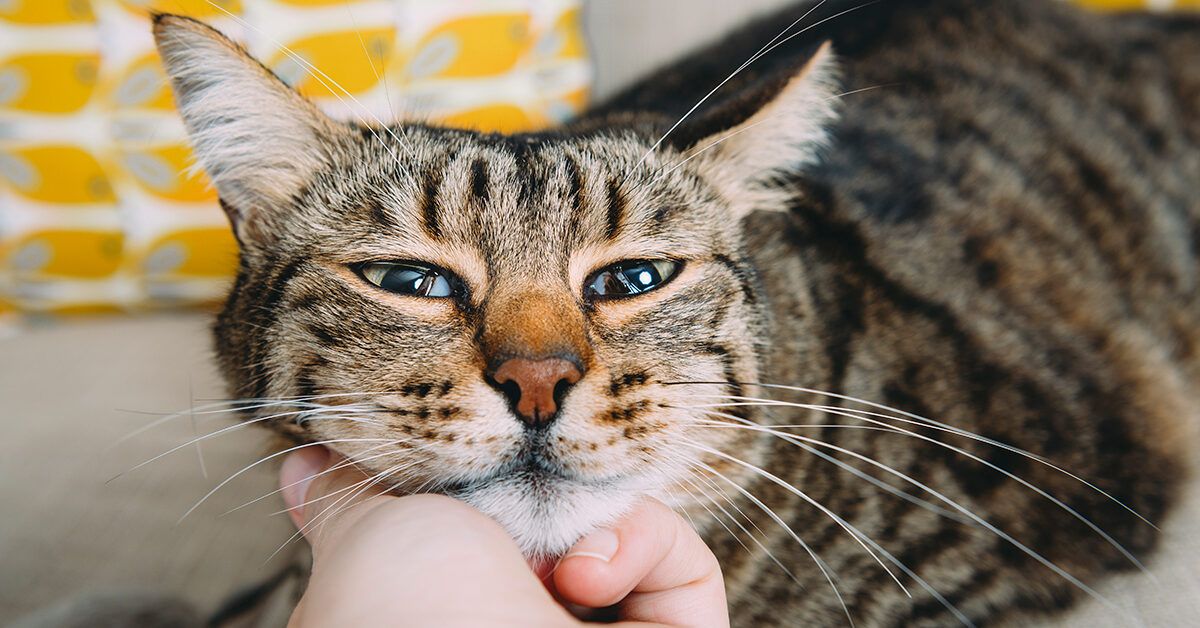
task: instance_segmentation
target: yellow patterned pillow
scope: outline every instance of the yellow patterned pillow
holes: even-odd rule
[[[235,264],[235,245],[208,181],[188,170],[192,159],[149,35],[148,11],[186,13],[214,24],[245,45],[284,78],[336,116],[366,120],[423,119],[488,130],[518,131],[551,125],[576,113],[584,105],[591,76],[579,22],[580,0],[474,0],[467,2],[400,0],[0,0],[0,310],[67,311],[122,310],[209,301],[221,295]]]

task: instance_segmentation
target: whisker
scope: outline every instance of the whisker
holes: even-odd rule
[[[807,437],[792,435],[780,432],[775,435],[790,442],[803,441],[828,448],[863,461],[898,477],[929,493],[965,515],[1023,552],[1067,581],[1114,611],[1126,615],[1115,604],[1068,572],[973,512],[925,484],[899,471],[854,451]],[[795,488],[781,480],[776,481],[773,475],[717,450],[693,444],[693,446],[741,465],[791,491]],[[758,428],[771,432],[769,428],[758,426]]]
[[[709,150],[730,139],[753,128],[787,114],[779,113],[767,116],[756,122],[746,124],[728,133],[687,155],[683,159],[664,170],[660,170],[652,179],[634,188],[635,190],[651,184],[671,174],[686,164]],[[822,102],[837,100],[843,97],[882,88],[894,84],[876,85],[840,93],[826,98]]]
[[[694,474],[704,482],[725,500],[728,505],[732,508],[744,519],[765,539],[768,535],[762,530],[754,520],[750,517],[730,498],[726,492],[722,489],[709,476],[699,473]]]
[[[897,584],[905,594],[911,598],[911,594],[899,579],[876,554],[860,537],[866,536],[854,526],[825,506],[802,491],[774,475],[760,468],[735,457],[710,447],[691,441],[680,439],[682,443],[704,452],[717,456],[739,465],[773,482],[802,499],[828,516],[853,538],[885,571]]]
[[[196,451],[201,472],[202,477],[207,480],[209,476],[205,462],[201,443],[196,441]],[[189,416],[193,437],[199,436],[199,430],[193,409],[189,412]],[[194,393],[191,379],[189,376],[189,407],[194,406]]]
[[[354,29],[365,57],[377,82],[382,82],[384,96],[388,107],[388,111],[393,121],[397,121],[396,111],[392,102],[390,90],[388,86],[386,67],[381,72],[377,70],[374,62],[363,38],[362,33],[354,16],[348,4],[345,9]],[[405,133],[407,139],[406,129],[402,129],[401,133]]]
[[[854,628],[854,622],[847,605],[835,583],[831,570],[822,558],[776,513],[758,498],[735,482],[709,465],[700,461],[694,461],[696,465],[705,469],[710,473],[728,483],[738,492],[754,504],[778,525],[787,532],[790,537],[798,543],[813,560],[830,586],[841,606],[851,627]]]
[[[211,402],[200,406],[193,405],[187,409],[166,414],[128,409],[117,409],[126,413],[161,416],[157,419],[128,433],[114,441],[109,449],[147,431],[172,420],[185,416],[226,414],[284,405],[303,405],[302,402],[318,399],[341,398],[352,396],[374,396],[392,394],[388,392],[354,392],[301,396],[286,398],[258,398],[219,400],[199,399]],[[313,403],[312,407],[331,407]],[[351,408],[353,403],[339,407]]]
[[[273,516],[289,512],[329,498],[344,492],[353,488],[353,486],[340,489],[327,494],[281,510],[270,513]],[[426,447],[415,447],[408,450],[397,450],[385,452],[384,453],[348,461],[350,466],[358,466],[358,464],[371,460],[393,455],[412,452]],[[389,474],[390,475],[403,471],[424,461],[422,460],[410,460],[393,467]]]
[[[759,57],[764,56],[785,43],[809,30],[852,12],[857,11],[871,5],[876,4],[882,0],[871,0],[823,19],[808,26],[795,33],[794,33],[775,43],[762,53]]]
[[[1081,483],[1120,506],[1157,531],[1157,526],[1132,508],[1102,489],[1083,478],[1035,454],[1008,444],[944,423],[882,404],[846,395],[804,387],[748,382],[737,382],[741,384],[827,396],[853,402],[896,413],[923,423],[927,427],[949,432],[1012,452],[1044,465]],[[841,410],[886,418],[908,423],[912,422],[895,416],[879,414],[851,408],[841,408]],[[732,382],[710,381],[712,382],[665,382],[664,385],[727,385]],[[776,400],[748,398],[760,402],[764,405],[795,405],[790,403]],[[836,408],[832,406],[821,407]]]
[[[304,413],[308,410],[293,411],[273,414],[241,422],[225,427],[188,441],[121,472],[106,480],[106,484],[111,482],[127,474],[197,442],[203,441],[233,430],[242,428],[265,421]]]
[[[244,473],[264,462],[298,450],[314,446],[334,443],[357,442],[371,442],[388,441],[392,443],[400,442],[395,439],[367,438],[352,438],[350,439],[334,439],[299,445],[271,454],[262,458],[234,473],[218,484],[185,512],[177,521],[176,526],[220,489]]]
[[[354,460],[347,459],[329,468],[315,474],[310,475],[302,479],[280,487],[266,494],[224,512],[219,516],[224,516],[236,511],[240,510],[295,486],[315,479],[321,476],[355,464]],[[393,443],[388,442],[375,445],[360,452],[364,454]],[[378,456],[371,456],[364,458],[358,458],[357,462],[361,462],[388,455],[393,455],[395,452],[387,452]]]
[[[1013,480],[1054,504],[1090,528],[1144,573],[1155,578],[1145,567],[1142,562],[1115,539],[1083,514],[1037,486],[999,466],[958,447],[918,433],[874,419],[849,413],[845,409],[833,406],[820,406],[812,409],[864,421],[887,428],[955,452],[979,463]],[[780,405],[804,408],[811,404],[797,404],[780,402]],[[1058,468],[1047,462],[1046,465],[1052,468]],[[895,417],[886,417],[902,421]]]
[[[972,521],[956,513],[947,510],[918,497],[890,485],[856,468],[819,451],[810,450],[810,452],[825,460],[883,490],[913,504],[942,516],[966,525],[973,525]],[[825,424],[820,427],[839,429],[854,429],[887,432],[903,435],[901,431],[878,427],[866,426],[852,426],[833,424]],[[746,425],[737,425],[722,421],[706,421],[707,425],[699,425],[695,427],[728,428],[746,429],[750,426],[763,427],[750,422]],[[723,413],[707,412],[707,414],[735,420],[741,419],[735,415]],[[773,432],[767,432],[777,436]]]
[[[351,495],[345,495],[323,510],[319,513],[311,520],[302,526],[270,554],[263,562],[267,563],[293,542],[302,536],[305,531],[323,514],[338,504],[343,500],[352,497]],[[367,478],[354,484],[351,488],[361,486],[369,482],[371,478]]]
[[[777,566],[794,582],[802,589],[805,588],[801,581],[758,539],[730,513],[705,491],[703,487],[690,480],[686,480],[717,508],[730,519],[733,524],[742,532]],[[748,553],[752,553],[748,546],[706,506],[701,502],[701,506],[705,508],[739,544]],[[717,491],[732,507],[737,508],[724,492]],[[712,482],[708,478],[697,472],[693,471],[694,476],[702,478],[707,481]],[[716,491],[716,484],[711,485]]]
[[[376,475],[371,482],[357,492],[355,496],[356,497],[384,481],[393,474],[409,468],[421,462],[421,460],[411,460],[392,467]],[[320,527],[326,522],[333,519],[349,508],[364,503],[371,501],[375,498],[386,494],[392,489],[388,489],[357,504],[356,504],[353,497],[330,515],[325,516],[323,520],[317,525]],[[401,482],[397,482],[392,488],[398,487]]]
[[[749,551],[739,538],[733,535],[732,531],[705,506],[687,488],[680,485],[679,487],[683,489],[691,497],[693,502],[699,504],[708,511],[711,516],[734,537],[736,541]],[[683,509],[679,511],[687,518],[692,529],[698,532],[702,530],[697,524],[687,509]]]
[[[964,625],[973,628],[974,624],[956,607],[951,603],[932,586],[893,555],[868,536],[861,538],[917,583],[949,611]],[[745,496],[757,501],[749,492],[741,488],[738,484],[706,464],[699,463],[710,471],[731,485]],[[834,586],[834,591],[842,605],[852,626],[854,622],[850,619],[849,612],[838,590]],[[772,512],[767,513],[796,538],[795,534]],[[829,580],[828,573],[826,579]]]
[[[344,502],[353,499],[372,486],[371,481],[387,475],[392,469],[402,465],[383,470],[374,476],[368,477],[352,485],[352,488],[362,487],[362,489],[343,496],[316,515],[302,526],[263,561],[264,563],[269,561],[286,547],[299,538],[308,530],[321,520],[323,515]]]

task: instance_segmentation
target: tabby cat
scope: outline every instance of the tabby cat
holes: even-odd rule
[[[998,623],[1066,607],[1111,572],[1137,568],[1190,474],[1200,399],[1200,19],[1137,14],[1102,16],[1040,0],[912,0],[803,4],[760,21],[631,88],[562,129],[502,136],[423,123],[333,122],[218,32],[185,17],[157,16],[154,32],[199,161],[216,185],[241,247],[237,281],[215,326],[217,354],[235,398],[255,400],[242,413],[299,443],[325,442],[396,492],[435,491],[460,497],[500,521],[530,556],[554,556],[646,494],[687,512],[723,563],[734,625],[912,626]]]

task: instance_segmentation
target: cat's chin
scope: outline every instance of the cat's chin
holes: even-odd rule
[[[517,474],[476,485],[455,495],[488,515],[502,525],[518,544],[525,556],[531,559],[553,559],[561,556],[585,534],[616,519],[630,508],[640,495],[636,492],[613,486],[602,486],[552,477]]]

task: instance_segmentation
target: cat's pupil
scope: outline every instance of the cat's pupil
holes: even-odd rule
[[[380,287],[394,292],[425,295],[427,289],[426,286],[430,283],[431,273],[409,268],[397,268],[386,272]]]
[[[589,297],[610,297],[631,296],[647,292],[662,285],[673,276],[678,265],[674,262],[664,260],[647,260],[641,261],[622,262],[608,267],[595,274],[584,290]]]
[[[380,263],[363,266],[362,275],[379,287],[390,292],[407,295],[438,298],[453,296],[454,288],[447,275],[434,268],[411,264],[389,264]]]
[[[627,270],[624,274],[626,279],[631,286],[635,286],[640,291],[646,289],[661,281],[656,271],[651,267],[644,265]]]

